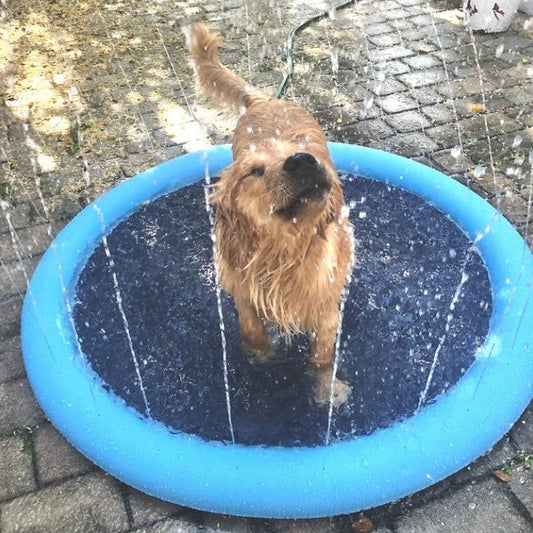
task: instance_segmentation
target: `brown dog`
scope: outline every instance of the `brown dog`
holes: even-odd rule
[[[243,348],[257,360],[264,362],[273,352],[263,321],[271,321],[278,324],[288,336],[294,332],[304,332],[309,336],[311,344],[311,364],[317,371],[316,399],[320,402],[328,401],[332,396],[336,405],[344,403],[351,389],[339,380],[332,381],[333,355],[339,317],[339,302],[352,265],[352,228],[343,211],[344,200],[340,182],[331,160],[324,134],[317,122],[308,112],[294,103],[278,100],[250,89],[244,80],[221,65],[217,51],[221,39],[200,23],[193,27],[191,49],[201,86],[207,95],[240,109],[241,115],[237,123],[232,148],[234,162],[223,171],[210,198],[216,210],[216,239],[220,280],[223,288],[234,298],[238,313]]]

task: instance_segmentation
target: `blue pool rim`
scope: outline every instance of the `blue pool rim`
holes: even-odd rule
[[[382,181],[415,193],[448,215],[477,246],[489,273],[493,296],[493,312],[486,341],[476,354],[476,360],[457,385],[409,419],[361,438],[312,448],[247,446],[204,441],[193,435],[170,431],[158,422],[144,418],[111,393],[105,391],[98,376],[87,365],[74,338],[71,314],[73,291],[81,268],[103,236],[142,204],[218,172],[232,161],[230,147],[222,146],[176,158],[144,172],[115,187],[82,211],[60,232],[39,263],[27,291],[22,314],[21,337],[26,370],[37,400],[53,424],[77,449],[110,474],[141,491],[172,502],[202,510],[253,517],[278,518],[310,518],[348,513],[381,505],[424,488],[456,472],[492,447],[514,424],[533,397],[533,260],[530,250],[511,224],[485,201],[454,180],[433,169],[403,157],[360,146],[332,143],[328,144],[337,170]]]

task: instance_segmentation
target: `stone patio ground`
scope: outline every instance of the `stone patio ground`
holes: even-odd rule
[[[360,514],[312,520],[245,519],[202,512],[159,501],[124,485],[85,459],[51,426],[37,404],[25,376],[19,336],[22,299],[34,267],[58,230],[97,196],[140,171],[190,151],[229,141],[234,120],[198,99],[182,29],[193,21],[204,20],[226,37],[221,59],[250,82],[273,95],[284,73],[284,44],[290,27],[331,6],[321,1],[237,0],[218,2],[207,0],[0,0],[0,354],[0,529],[3,533],[146,532],[211,533],[344,533],[364,530]],[[508,31],[501,34],[472,34],[464,27],[458,0],[361,0],[309,27],[294,40],[295,73],[287,95],[313,112],[332,141],[355,143],[395,152],[433,166],[460,181],[501,210],[530,243],[533,147],[533,18],[519,13]],[[458,531],[473,533],[531,533],[533,529],[533,471],[528,467],[533,451],[533,408],[531,404],[517,424],[490,452],[460,472],[420,493],[364,513],[378,533],[432,533]],[[501,481],[491,473],[500,468],[511,474],[510,481]]]

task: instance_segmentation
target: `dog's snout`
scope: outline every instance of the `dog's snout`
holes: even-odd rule
[[[308,172],[313,170],[318,164],[317,160],[310,154],[306,153],[297,153],[287,158],[284,163],[283,168],[286,172],[293,174],[304,174]]]
[[[313,192],[319,196],[329,191],[332,185],[331,180],[322,164],[320,164],[314,156],[308,153],[297,153],[290,156],[284,161],[283,168],[287,177],[287,181],[292,188],[294,194],[299,194]]]

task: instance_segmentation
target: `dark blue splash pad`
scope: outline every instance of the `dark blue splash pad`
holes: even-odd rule
[[[419,405],[435,355],[438,359],[423,404],[452,387],[474,361],[474,355],[486,337],[492,308],[489,276],[475,248],[454,223],[419,197],[376,181],[345,175],[343,180],[346,202],[352,204],[351,219],[355,226],[358,260],[344,315],[338,376],[352,386],[353,395],[333,417],[333,439],[347,439],[366,434],[412,415]],[[221,338],[215,288],[210,228],[202,184],[195,184],[153,201],[120,223],[106,239],[117,279],[151,417],[171,427],[207,439],[231,441],[223,377]],[[309,347],[305,337],[295,338],[289,347],[280,337],[275,358],[265,364],[252,366],[240,350],[237,317],[232,301],[226,297],[222,303],[227,345],[231,408],[236,443],[275,446],[309,446],[325,443],[329,408],[316,406],[312,399],[312,374],[307,371]],[[114,290],[110,260],[101,243],[95,250],[82,271],[76,292],[75,321],[83,352],[107,387],[144,415],[148,415]]]
[[[329,148],[338,171],[381,181],[381,186],[360,178],[346,184],[359,239],[359,266],[346,311],[340,375],[354,386],[352,401],[334,417],[330,444],[323,444],[325,411],[308,402],[310,378],[306,375],[307,343],[295,341],[290,352],[259,368],[249,367],[238,352],[230,300],[223,300],[230,350],[230,386],[237,444],[228,441],[226,413],[220,407],[222,393],[221,360],[210,351],[218,345],[218,315],[201,298],[213,301],[212,277],[198,264],[211,256],[200,192],[183,188],[217,173],[232,161],[229,147],[216,147],[165,162],[115,187],[77,215],[60,233],[43,256],[28,287],[22,314],[21,341],[28,378],[46,415],[74,446],[106,471],[142,491],[179,504],[209,511],[259,517],[306,518],[346,513],[379,505],[422,489],[464,467],[495,444],[514,423],[533,397],[533,257],[524,241],[504,217],[471,191],[433,169],[394,155],[367,148],[331,143]],[[82,351],[116,336],[117,349],[124,350],[124,318],[109,309],[109,301],[123,307],[139,369],[133,372],[131,350],[90,358]],[[108,261],[99,273],[102,289],[90,282],[88,264],[108,235],[110,244]],[[102,309],[86,322],[81,320],[77,290],[87,276],[87,300],[100,301]],[[141,398],[138,375],[152,387],[146,394],[150,417]],[[396,205],[412,198],[416,204],[404,206],[411,219],[395,214]],[[483,264],[489,274],[491,301],[478,293],[486,282]],[[178,234],[185,224],[201,233],[192,240]],[[93,328],[94,338],[79,341],[76,329]],[[120,295],[106,271],[114,261]],[[469,302],[473,298],[480,310],[473,322]],[[177,213],[176,203],[190,193],[191,200]],[[489,328],[483,340],[484,322],[482,310],[490,314]],[[426,386],[431,365],[428,353],[436,360],[430,386]],[[422,201],[395,189],[410,191],[432,206],[426,212]],[[284,446],[249,445],[242,442],[281,442]],[[135,220],[146,228],[133,232],[126,227]],[[438,311],[446,288],[452,300]],[[150,248],[157,248],[157,262],[150,260]],[[270,429],[261,434],[261,416]],[[103,377],[104,367],[119,367]],[[373,334],[374,330],[389,331],[391,336]],[[191,361],[181,361],[183,352],[191,354]],[[293,406],[303,417],[291,416]],[[427,224],[427,213],[437,222]],[[173,248],[182,239],[180,253]],[[211,430],[205,419],[217,424]],[[112,391],[123,392],[127,401]]]

